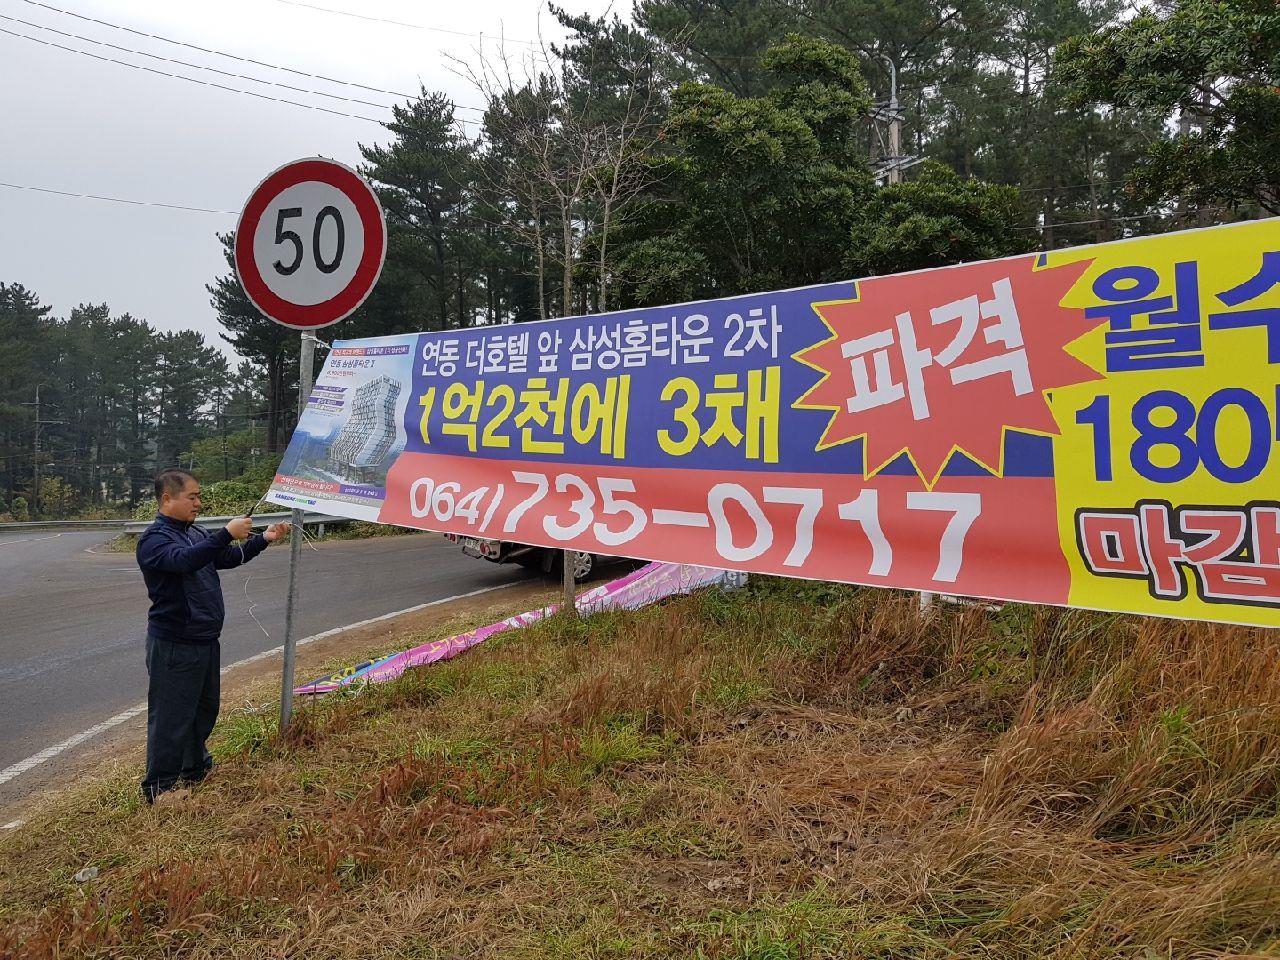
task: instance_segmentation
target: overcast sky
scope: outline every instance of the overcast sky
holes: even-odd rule
[[[532,0],[432,0],[117,0],[0,0],[0,60],[0,184],[204,208],[222,213],[191,212],[59,196],[0,185],[0,281],[25,284],[63,316],[79,303],[105,303],[166,330],[194,328],[221,345],[204,284],[225,270],[215,232],[231,229],[248,193],[270,170],[292,159],[319,154],[356,165],[359,143],[386,142],[386,131],[375,123],[264,100],[107,62],[12,35],[18,34],[142,66],[375,119],[389,117],[387,109],[292,90],[155,59],[162,57],[329,94],[388,104],[393,96],[255,65],[165,42],[160,37],[351,83],[413,94],[420,85],[449,93],[459,105],[478,105],[481,99],[450,63],[449,55],[473,61],[502,34],[515,51],[515,41],[561,37],[553,18]],[[598,13],[617,5],[609,0],[568,0],[571,10]],[[479,118],[475,111],[460,110],[462,118]]]

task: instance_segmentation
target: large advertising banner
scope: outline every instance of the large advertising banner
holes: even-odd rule
[[[857,281],[556,321],[340,342],[332,349],[268,498],[281,505],[461,535],[771,574],[1205,620],[1280,626],[1280,220],[1267,220]]]

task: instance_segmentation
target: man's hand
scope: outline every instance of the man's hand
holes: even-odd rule
[[[228,523],[225,528],[233,540],[244,540],[252,533],[252,521],[249,516],[235,518]]]
[[[286,523],[271,524],[262,534],[269,544],[284,538],[290,529],[290,524]]]

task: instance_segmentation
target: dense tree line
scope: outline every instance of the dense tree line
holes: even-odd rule
[[[578,16],[552,6],[571,39],[533,56],[498,49],[470,71],[485,110],[478,131],[467,133],[450,98],[429,91],[397,108],[381,142],[361,146],[362,171],[378,188],[388,220],[389,248],[382,280],[362,309],[340,327],[344,338],[523,321],[885,273],[1280,212],[1280,14],[1272,0],[1164,0],[1136,11],[1114,0],[639,0],[631,18]],[[208,288],[227,340],[251,364],[234,381],[208,346],[90,306],[57,321],[22,287],[0,287],[0,346],[19,361],[0,373],[0,489],[9,501],[31,493],[34,387],[49,363],[59,364],[59,382],[45,388],[68,424],[46,426],[51,469],[84,503],[133,498],[151,466],[197,456],[213,476],[235,475],[252,448],[277,453],[289,434],[296,397],[296,337],[257,314],[229,266]],[[220,411],[239,417],[225,458]]]
[[[163,332],[128,314],[113,316],[106,305],[80,305],[66,318],[55,318],[35,293],[19,285],[0,284],[0,444],[0,512],[18,520],[36,516],[66,516],[77,510],[99,508],[111,512],[148,496],[156,466],[191,463],[191,448],[200,440],[223,432],[253,434],[262,398],[254,379],[243,368],[235,378],[226,357],[194,331]],[[227,461],[225,475],[238,475],[244,464]],[[220,463],[200,463],[217,480]]]

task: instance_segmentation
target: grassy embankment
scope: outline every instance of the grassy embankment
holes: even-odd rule
[[[127,775],[83,787],[0,844],[0,956],[588,957],[895,958],[1280,956],[1280,660],[1273,632],[1011,606],[1000,613],[944,608],[921,623],[913,596],[763,579],[736,596],[710,592],[637,613],[551,621],[376,690],[312,705],[283,741],[264,714],[228,714],[216,736],[221,768],[187,812],[142,809]],[[101,868],[99,879],[77,886],[71,876],[85,864]]]

